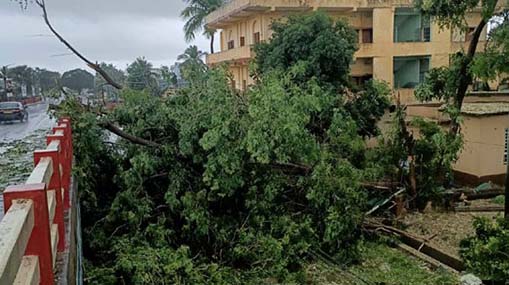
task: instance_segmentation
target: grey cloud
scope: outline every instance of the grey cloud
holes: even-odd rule
[[[46,0],[51,19],[54,25],[61,34],[92,60],[111,62],[122,68],[139,56],[144,56],[156,65],[164,64],[169,65],[173,64],[177,57],[189,44],[185,42],[182,28],[184,23],[179,17],[180,12],[184,5],[181,0],[153,0],[149,1],[123,0]],[[21,10],[15,3],[3,0],[0,4],[0,27],[10,27],[0,32],[0,65],[11,63],[45,67],[61,71],[77,67],[85,67],[82,63],[73,56],[54,56],[68,53],[64,46],[54,38],[50,34],[43,22],[40,11],[33,4],[25,11]],[[191,44],[197,44],[204,52],[208,50],[208,40],[201,37]]]

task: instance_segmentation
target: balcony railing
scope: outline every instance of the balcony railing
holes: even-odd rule
[[[211,65],[218,64],[224,62],[240,60],[247,60],[251,59],[252,55],[253,55],[251,46],[243,46],[245,47],[240,47],[227,50],[212,54],[208,54],[207,57],[207,64]]]
[[[212,13],[206,18],[206,22],[214,26],[218,23],[234,15],[242,15],[249,16],[249,12],[265,11],[270,9],[284,11],[282,10],[289,9],[295,12],[295,8],[309,9],[309,10],[321,8],[325,10],[329,9],[334,10],[340,9],[365,8],[390,7],[395,6],[410,6],[414,2],[411,0],[309,0],[305,1],[299,0],[232,0],[227,2],[222,7]]]

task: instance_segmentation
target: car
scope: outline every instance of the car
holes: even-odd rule
[[[28,121],[28,113],[25,107],[22,103],[13,101],[9,102],[0,102],[0,122],[19,120],[21,122]]]

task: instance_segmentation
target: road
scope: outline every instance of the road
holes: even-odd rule
[[[33,134],[38,130],[48,130],[56,124],[54,122],[47,113],[48,107],[48,103],[40,103],[34,105],[28,106],[27,110],[29,114],[29,121],[21,123],[18,121],[5,123],[0,123],[0,156],[15,144],[15,142],[23,139]],[[3,215],[3,196],[1,193],[4,189],[0,189],[0,218],[1,219]],[[9,176],[15,176],[20,173],[5,173]],[[25,163],[31,163],[31,158],[29,155],[29,160]]]
[[[0,143],[7,143],[27,137],[35,131],[41,129],[48,129],[52,127],[54,123],[49,117],[47,113],[48,104],[44,103],[34,105],[26,107],[29,114],[29,118],[28,122],[21,123],[17,121],[13,122],[4,122],[0,124]]]

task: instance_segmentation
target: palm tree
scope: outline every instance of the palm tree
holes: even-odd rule
[[[178,58],[179,61],[182,61],[183,64],[191,64],[189,63],[198,64],[204,64],[202,60],[202,58],[206,53],[202,51],[200,51],[196,45],[192,45],[187,48],[186,49],[183,54],[179,55]]]
[[[225,0],[184,0],[188,5],[181,13],[181,17],[187,20],[184,26],[185,40],[188,42],[192,41],[195,37],[195,33],[199,32],[203,30],[203,34],[210,39],[210,52],[214,54],[214,38],[216,30],[206,27],[205,22],[206,16],[213,12],[224,4]]]
[[[181,66],[181,70],[185,79],[188,80],[198,74],[206,71],[207,67],[205,63],[203,62],[202,58],[206,53],[199,50],[197,46],[193,45],[187,48],[184,53],[178,56],[178,60],[182,62]]]
[[[142,90],[148,89],[153,95],[157,95],[157,91],[158,85],[157,81],[152,70],[153,68],[152,64],[143,57],[139,57],[132,63],[127,67],[127,84],[130,89],[141,91]]]

